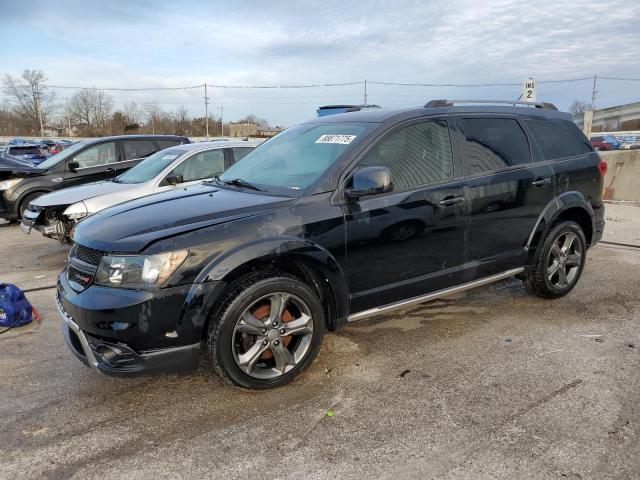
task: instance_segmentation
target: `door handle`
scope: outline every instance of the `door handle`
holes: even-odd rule
[[[464,197],[460,195],[461,196],[448,196],[443,199],[439,201],[439,205],[445,207],[454,205],[464,201]]]
[[[552,181],[551,178],[543,178],[539,177],[532,181],[532,185],[538,187],[551,184]]]

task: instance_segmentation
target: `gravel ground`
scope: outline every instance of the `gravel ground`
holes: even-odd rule
[[[328,335],[318,360],[297,382],[269,392],[249,393],[223,385],[204,360],[196,373],[122,380],[99,376],[80,364],[66,349],[50,289],[27,294],[44,316],[43,324],[24,327],[0,336],[0,478],[147,478],[166,477],[359,478],[370,476],[389,478],[639,478],[640,474],[640,249],[602,244],[590,250],[587,266],[580,283],[569,296],[551,302],[529,296],[516,279],[384,317],[355,323],[340,332]],[[0,227],[1,280],[29,288],[52,284],[65,259],[67,248],[34,235],[27,239],[16,226]],[[606,241],[640,244],[640,206],[608,205]]]

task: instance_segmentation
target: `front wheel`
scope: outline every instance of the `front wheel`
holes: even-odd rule
[[[325,328],[325,321],[322,305],[316,293],[299,279],[283,273],[264,273],[245,276],[233,283],[224,294],[219,308],[213,313],[208,332],[208,352],[213,365],[219,375],[234,385],[250,389],[267,389],[284,384],[292,380],[312,363],[320,348]]]
[[[586,259],[586,240],[582,228],[574,221],[564,221],[555,225],[547,235],[536,254],[533,267],[524,280],[528,290],[543,298],[557,298],[565,295],[575,287],[582,273]]]

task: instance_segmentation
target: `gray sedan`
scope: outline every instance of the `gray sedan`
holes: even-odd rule
[[[111,206],[148,195],[197,183],[222,173],[227,168],[242,158],[260,143],[252,141],[217,141],[213,142],[187,144],[162,150],[152,155],[134,167],[114,179],[68,188],[40,196],[31,202],[24,213],[21,227],[25,233],[30,233],[32,229],[40,231],[44,236],[64,242],[70,241],[72,229],[77,222],[90,215]]]

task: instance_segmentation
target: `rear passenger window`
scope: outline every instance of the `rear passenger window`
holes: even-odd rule
[[[431,121],[406,127],[391,134],[371,149],[360,162],[359,166],[384,166],[390,169],[395,190],[403,190],[444,180],[453,177],[453,165],[452,154],[447,123],[443,121]]]
[[[549,120],[524,120],[542,151],[545,160],[550,160],[587,153],[593,151],[591,146],[587,139],[582,134],[576,125],[567,121]]]
[[[155,145],[152,141],[148,140],[124,140],[123,145],[125,153],[125,160],[131,160],[135,159],[144,158],[150,155],[156,151]]]
[[[502,169],[513,166],[532,163],[528,142],[524,132],[516,120],[499,118],[468,118],[458,120],[459,125],[466,140],[465,144],[464,167],[465,175],[473,175]]]

